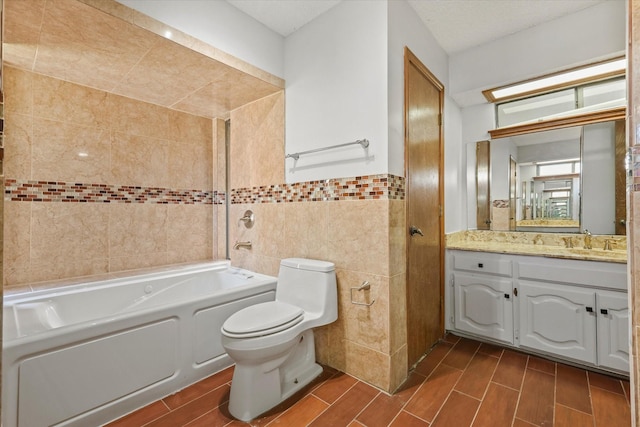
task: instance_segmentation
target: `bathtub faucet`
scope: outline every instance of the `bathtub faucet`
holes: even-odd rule
[[[236,242],[233,247],[234,250],[238,250],[240,247],[244,247],[251,250],[252,244],[250,241],[236,241]]]

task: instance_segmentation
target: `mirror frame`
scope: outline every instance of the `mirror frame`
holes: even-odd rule
[[[584,114],[564,117],[537,122],[500,128],[494,129],[488,131],[492,140],[502,138],[544,131],[564,128],[603,122],[621,120],[626,119],[626,107],[617,107],[619,108],[605,110]]]

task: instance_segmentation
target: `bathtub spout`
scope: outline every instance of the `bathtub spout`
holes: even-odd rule
[[[250,241],[238,241],[234,244],[233,248],[234,250],[238,250],[240,247],[244,247],[251,250],[252,244]]]

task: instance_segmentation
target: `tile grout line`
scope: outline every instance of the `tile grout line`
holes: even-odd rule
[[[514,425],[517,418],[517,412],[519,407],[522,394],[522,392],[524,385],[524,381],[526,373],[526,371],[529,361],[529,357],[527,354],[527,359],[522,377],[520,386],[518,390],[518,399],[515,407],[514,410],[512,422],[512,426]],[[503,352],[503,356],[504,354],[506,352]]]
[[[461,371],[462,373],[453,386],[447,395],[446,399],[443,402],[434,416],[430,423],[430,425],[434,423],[454,391],[459,392],[457,393],[463,394],[456,390],[455,389],[459,382],[460,382],[471,362],[477,353],[481,345],[478,346],[469,360],[465,366],[465,368]],[[460,338],[457,343],[454,345],[450,351],[454,349],[457,344],[462,340]],[[477,409],[476,407],[476,412],[474,415],[474,420],[477,413],[480,405],[479,404]],[[454,369],[458,369],[448,365],[444,364]],[[445,356],[442,361],[447,357]],[[450,353],[448,351],[447,355]]]
[[[429,375],[424,376],[424,379],[421,383],[407,400],[402,406],[396,417],[400,412],[404,411],[410,414],[419,419],[424,421],[429,424],[431,424],[428,421],[421,418],[411,412],[405,410],[406,406],[411,402],[420,389],[425,386],[426,383],[433,373],[442,363],[442,362],[449,354],[453,349],[457,343],[453,343],[447,342],[444,338],[437,344],[445,343],[452,344],[448,351],[444,354],[440,360],[429,374]],[[435,346],[431,348],[433,352]],[[424,360],[428,355],[421,359]]]
[[[490,378],[489,379],[485,388],[484,392],[477,409],[471,422],[472,426],[475,421],[486,396],[488,392],[488,390],[492,382],[491,380],[495,374],[501,358],[504,351],[501,351],[501,354],[494,368]],[[478,349],[477,355],[479,353],[479,349],[482,347],[482,343]],[[480,353],[483,354],[485,353]],[[474,356],[475,358],[475,353]]]
[[[371,399],[367,405],[366,405],[353,417],[351,422],[357,422],[362,425],[364,424],[359,421],[357,420],[358,416],[363,413],[366,409],[366,408],[370,406],[373,402],[382,392],[381,391],[377,391],[379,392]]]
[[[215,391],[224,386],[229,386],[230,391],[230,382],[226,382],[221,384],[217,387],[206,392],[198,395],[194,398],[180,405],[173,409],[169,408],[164,399],[168,397],[176,394],[183,390],[187,389],[187,387],[160,400],[169,410],[169,412],[149,422],[144,424],[142,427],[146,426],[164,417],[168,416],[187,405],[192,403],[197,400]],[[207,413],[219,408],[225,403],[229,400],[225,400],[215,407],[210,409],[200,416],[193,419],[188,422],[191,422]]]
[[[557,363],[554,362],[554,385],[553,404],[552,421],[552,425],[555,425],[556,417],[556,410],[557,400],[557,396],[558,372]]]

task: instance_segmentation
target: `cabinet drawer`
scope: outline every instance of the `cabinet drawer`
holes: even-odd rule
[[[477,253],[455,253],[453,256],[453,269],[458,270],[492,274],[497,275],[508,276],[512,276],[512,261],[508,259],[502,259],[497,255],[493,256],[484,254],[481,255]]]
[[[609,263],[599,263],[595,262],[551,259],[545,259],[544,263],[533,261],[523,261],[519,262],[519,269],[518,278],[577,285],[623,290],[627,290],[627,280],[626,265]]]

